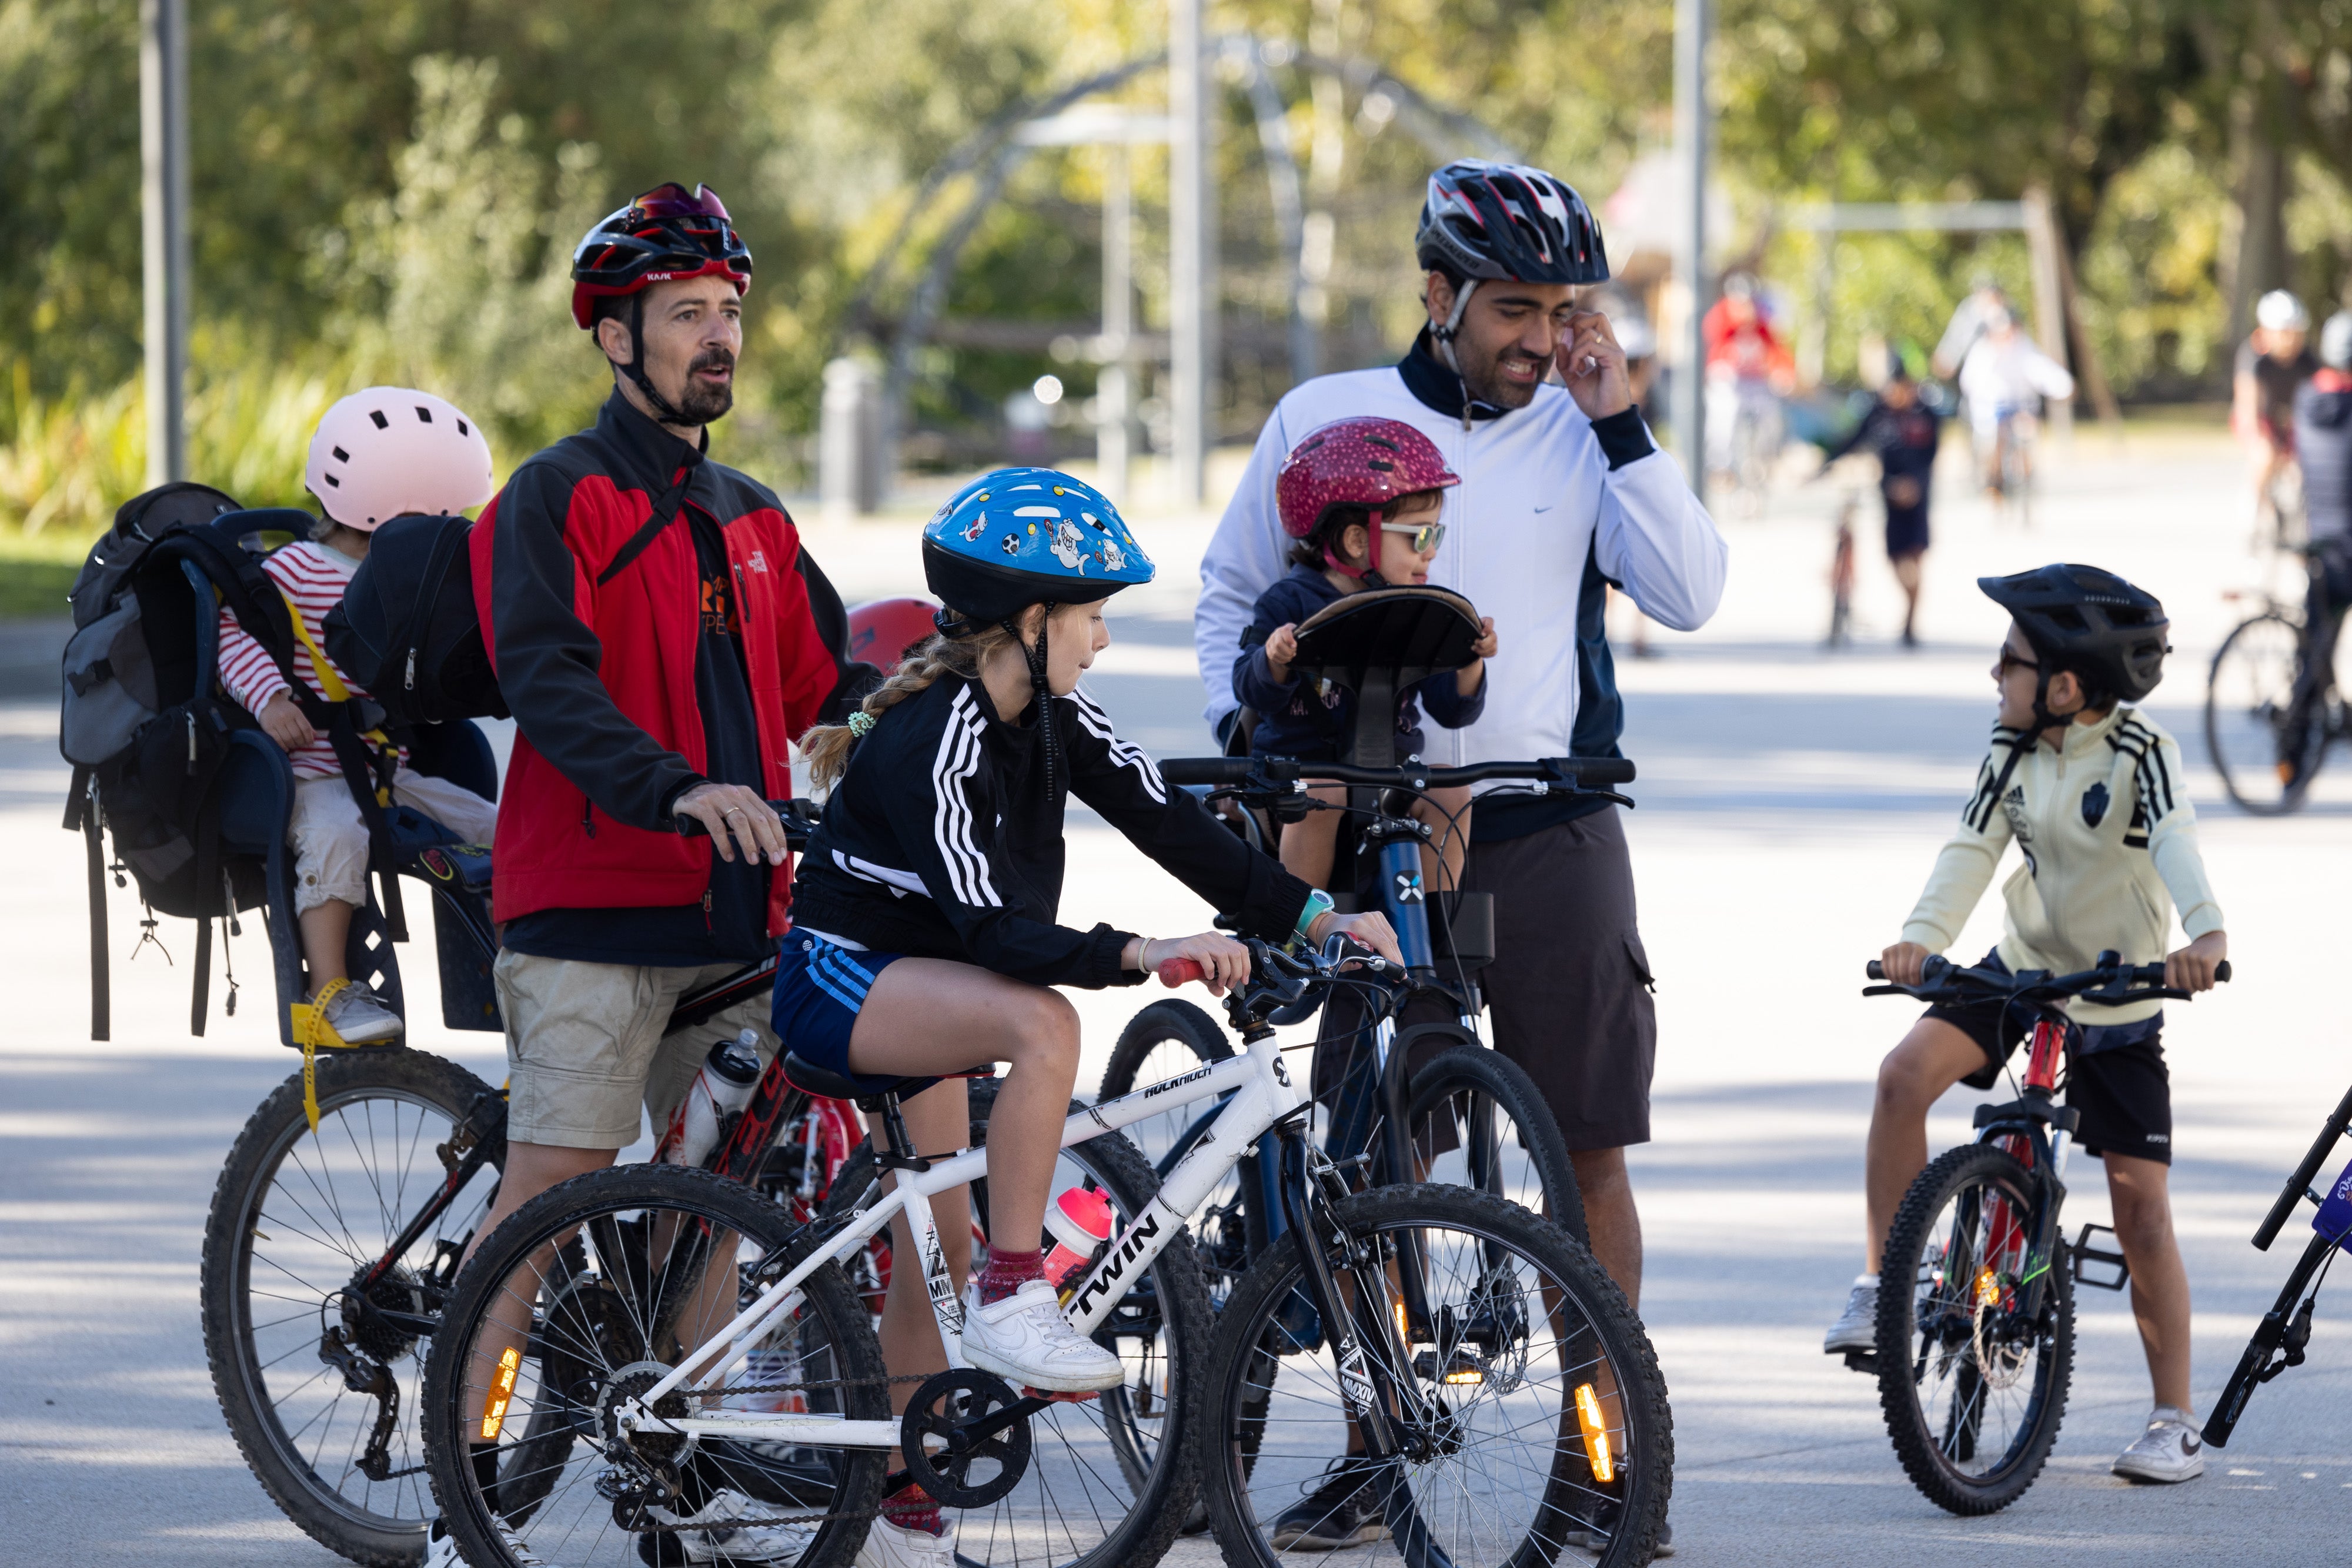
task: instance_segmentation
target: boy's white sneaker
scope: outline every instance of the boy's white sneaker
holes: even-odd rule
[[[1049,1392],[1083,1393],[1118,1387],[1126,1381],[1126,1366],[1116,1354],[1077,1333],[1066,1318],[1053,1289],[1041,1279],[1025,1282],[1013,1294],[989,1305],[980,1305],[976,1285],[967,1293],[963,1352],[971,1365],[994,1373],[1014,1385]]]
[[[877,1516],[855,1558],[854,1568],[956,1568],[955,1532],[952,1523],[944,1535],[935,1535],[924,1531],[901,1527]]]
[[[427,1550],[421,1568],[469,1568],[467,1562],[459,1552],[455,1538],[447,1532],[445,1521],[436,1517],[429,1525]],[[542,1561],[531,1552],[513,1529],[501,1522],[496,1528],[513,1563],[523,1568],[536,1568]]]
[[[2112,1472],[2137,1481],[2169,1484],[2182,1482],[2203,1475],[2206,1466],[2202,1440],[2192,1415],[2177,1407],[2158,1406],[2152,1412],[2145,1431],[2115,1460]]]
[[[1879,1289],[1877,1285],[1856,1284],[1852,1289],[1847,1305],[1841,1316],[1829,1329],[1824,1340],[1824,1353],[1830,1354],[1857,1352],[1866,1354],[1874,1353],[1875,1346],[1875,1323]]]
[[[733,1520],[772,1517],[780,1511],[759,1503],[739,1490],[718,1491],[699,1512],[674,1521],[677,1525],[719,1528],[680,1529],[674,1538],[680,1545],[688,1564],[745,1565],[764,1564],[790,1565],[798,1563],[814,1539],[815,1528],[802,1523],[731,1525]],[[670,1518],[657,1509],[656,1515]]]
[[[352,1045],[383,1043],[400,1039],[404,1031],[404,1020],[364,983],[353,983],[338,991],[325,1005],[324,1020],[341,1040]]]

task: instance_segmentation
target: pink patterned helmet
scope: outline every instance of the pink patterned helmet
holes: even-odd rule
[[[1333,507],[1350,507],[1377,509],[1407,494],[1455,486],[1461,479],[1448,469],[1435,444],[1411,424],[1386,417],[1355,416],[1328,423],[1309,433],[1291,450],[1276,477],[1276,500],[1285,532],[1295,539],[1308,538]]]

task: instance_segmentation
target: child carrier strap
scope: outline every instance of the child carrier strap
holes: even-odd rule
[[[391,940],[405,941],[407,934],[392,838],[385,814],[397,758],[392,741],[380,727],[361,731],[354,715],[357,700],[312,636],[291,599],[279,589],[294,636],[308,653],[326,695],[328,722],[322,726],[368,831],[370,869],[380,878],[381,901]],[[291,678],[289,658],[288,678],[294,690],[308,692]]]

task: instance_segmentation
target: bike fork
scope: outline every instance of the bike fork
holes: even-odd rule
[[[1287,1223],[1298,1232],[1309,1296],[1324,1325],[1324,1337],[1331,1348],[1345,1406],[1364,1437],[1366,1456],[1376,1462],[1394,1458],[1403,1451],[1396,1419],[1398,1413],[1410,1416],[1418,1406],[1417,1392],[1401,1383],[1393,1369],[1404,1364],[1403,1347],[1381,1307],[1388,1282],[1376,1260],[1354,1256],[1331,1211],[1324,1177],[1328,1168],[1293,1124],[1285,1130],[1282,1193]],[[1330,1252],[1335,1245],[1355,1287],[1352,1309],[1341,1288]],[[1368,1340],[1378,1354],[1367,1354]]]

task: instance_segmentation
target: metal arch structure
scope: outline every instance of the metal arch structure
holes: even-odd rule
[[[892,333],[882,392],[884,475],[895,475],[897,452],[915,378],[917,360],[939,313],[962,250],[1030,148],[1017,135],[1024,125],[1055,115],[1168,62],[1165,50],[1130,59],[1051,94],[1011,106],[956,146],[927,174],[890,241],[859,284],[845,317],[854,326],[868,318],[874,300],[891,278],[929,201],[959,176],[978,170],[971,192],[930,251],[907,309]],[[1203,53],[1237,66],[1251,103],[1283,250],[1291,257],[1289,336],[1294,370],[1313,361],[1312,339],[1303,303],[1307,282],[1302,264],[1305,202],[1300,171],[1289,145],[1286,108],[1272,77],[1278,66],[1337,78],[1362,97],[1379,95],[1394,106],[1399,125],[1441,162],[1467,154],[1506,162],[1523,162],[1520,151],[1475,118],[1436,103],[1371,60],[1269,46],[1253,34],[1235,34],[1205,40]]]

